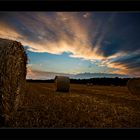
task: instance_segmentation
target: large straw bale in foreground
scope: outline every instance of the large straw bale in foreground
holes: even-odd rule
[[[55,79],[56,87],[56,91],[64,92],[68,92],[70,87],[70,81],[69,77],[60,76],[56,76]]]
[[[22,44],[16,41],[9,40],[0,38],[0,98],[0,116],[6,120],[9,120],[13,113],[17,108],[19,104],[20,104],[22,100],[21,99],[25,90],[26,78],[26,69],[27,57],[23,47]]]
[[[132,78],[134,79],[129,79],[127,83],[128,90],[132,93],[130,94],[137,95],[139,98],[140,96],[140,78]]]

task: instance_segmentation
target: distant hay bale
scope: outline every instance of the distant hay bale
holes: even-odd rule
[[[56,76],[55,79],[56,87],[56,91],[64,92],[68,92],[70,87],[70,81],[69,77],[60,76]]]
[[[92,83],[88,83],[85,85],[89,86],[93,86],[93,84]]]
[[[0,98],[1,105],[0,103],[0,114],[1,118],[3,118],[8,121],[11,117],[13,113],[17,108],[18,106],[22,101],[21,99],[22,99],[25,89],[26,83],[26,69],[27,57],[23,47],[22,44],[16,41],[9,40],[0,38]]]
[[[130,94],[136,95],[140,97],[140,78],[132,78],[134,79],[129,79],[127,83],[128,90],[132,93]]]

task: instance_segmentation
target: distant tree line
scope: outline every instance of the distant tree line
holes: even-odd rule
[[[75,79],[71,79],[71,83],[73,83],[77,84],[75,83],[80,84],[87,84],[92,85],[90,84],[94,85],[98,85],[111,86],[111,85],[118,86],[126,86],[127,82],[130,78],[122,78],[124,79],[120,78],[116,77],[117,78],[98,78],[84,79],[77,79],[79,80]]]
[[[77,84],[82,84],[93,85],[97,85],[112,86],[110,85],[115,86],[126,86],[127,82],[130,78],[121,78],[115,77],[117,78],[98,78],[84,79],[70,79],[70,83]],[[36,80],[28,79],[27,82],[40,83],[54,83],[54,79],[46,80]]]

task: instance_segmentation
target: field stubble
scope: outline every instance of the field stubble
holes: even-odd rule
[[[140,99],[138,99],[134,96],[130,94],[126,87],[104,86],[89,86],[77,84],[71,84],[70,93],[65,93],[55,92],[55,84],[51,83],[27,83],[27,89],[23,103],[23,106],[20,106],[12,120],[11,119],[10,127],[23,128],[32,128],[36,127],[41,128],[129,128],[140,127]]]

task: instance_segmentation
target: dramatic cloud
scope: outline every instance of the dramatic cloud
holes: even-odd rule
[[[69,52],[70,53],[69,57],[78,58],[89,60],[94,62],[99,61],[98,66],[106,66],[111,68],[115,68],[114,72],[127,73],[132,75],[139,76],[140,64],[139,54],[140,52],[140,43],[139,39],[140,33],[140,13],[130,13],[92,12],[0,12],[0,36],[4,38],[17,39],[15,40],[21,41],[23,45],[28,46],[28,50],[34,52],[45,52],[53,54],[61,54],[65,52]],[[29,74],[31,73],[29,69]]]
[[[85,20],[85,19],[81,13],[81,17],[78,13],[64,13],[66,12],[58,13],[38,13],[34,12],[36,13],[10,13],[4,14],[3,18],[1,18],[1,22],[0,27],[3,31],[4,30],[8,27],[1,26],[3,23],[7,26],[8,26],[10,21],[10,27],[15,30],[15,34],[4,32],[1,33],[2,36],[7,38],[15,38],[20,41],[25,45],[26,45],[30,46],[29,50],[31,51],[38,52],[46,52],[54,54],[61,54],[64,52],[70,52],[72,53],[71,57],[78,57],[86,59],[98,59],[103,58],[97,54],[95,50],[90,41],[90,34],[88,34],[89,27],[85,25],[90,24],[90,20]],[[89,14],[86,13],[87,18]],[[16,20],[13,19],[16,18]]]

